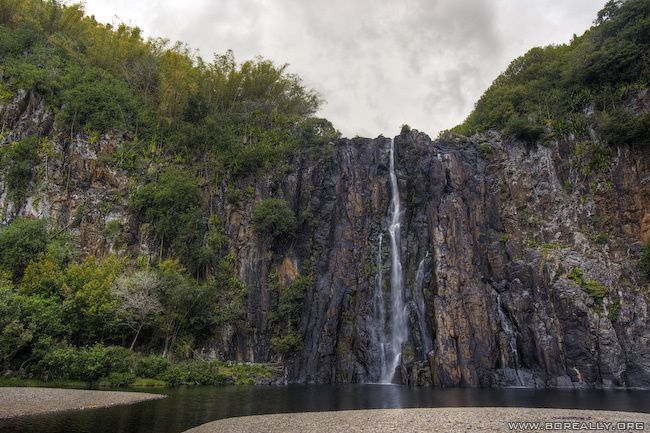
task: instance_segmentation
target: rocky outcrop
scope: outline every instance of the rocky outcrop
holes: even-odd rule
[[[570,138],[532,145],[502,138],[496,131],[469,138],[451,137],[434,140],[413,130],[395,138],[396,168],[403,208],[401,241],[406,301],[411,309],[409,341],[404,345],[398,379],[408,384],[444,386],[628,387],[650,387],[650,322],[648,316],[648,285],[635,267],[642,244],[650,239],[650,149],[618,146],[606,166],[584,171],[585,161],[575,149],[584,144]],[[302,275],[313,274],[313,284],[305,291],[299,330],[304,349],[284,359],[290,382],[364,382],[375,376],[372,339],[375,289],[379,280],[384,291],[390,290],[390,250],[385,242],[379,256],[379,235],[386,235],[390,192],[388,170],[390,139],[344,139],[321,148],[304,150],[286,167],[261,176],[236,179],[205,199],[223,222],[229,250],[235,255],[237,277],[248,287],[248,330],[227,329],[206,350],[215,356],[248,361],[274,361],[282,358],[271,349],[268,319],[273,306],[272,285],[282,290]],[[23,94],[16,104],[2,108],[0,119],[11,132],[4,143],[36,130],[50,138],[55,152],[39,175],[25,204],[15,209],[4,193],[1,199],[4,223],[21,214],[48,217],[54,225],[77,231],[87,253],[104,254],[117,246],[102,232],[107,222],[115,219],[125,226],[120,239],[123,248],[146,252],[148,241],[127,209],[129,178],[107,160],[122,143],[123,137],[102,137],[92,145],[85,136],[71,138],[52,130],[51,119],[41,102]],[[294,238],[271,241],[258,235],[251,224],[254,205],[267,197],[281,197],[291,204],[300,226]],[[419,296],[423,299],[429,344],[425,345],[414,307]],[[234,200],[228,197],[227,190],[234,187],[246,193]],[[421,282],[415,278],[422,262]]]
[[[0,106],[0,130],[8,132],[0,137],[0,147],[28,136],[39,136],[40,164],[34,168],[28,196],[22,203],[14,203],[8,196],[8,187],[0,173],[0,220],[3,226],[18,216],[23,215],[48,219],[53,227],[71,231],[79,240],[85,254],[102,255],[114,250],[117,245],[138,245],[136,234],[123,230],[118,238],[106,235],[105,229],[110,220],[126,228],[130,218],[127,207],[130,182],[126,173],[115,166],[112,159],[125,137],[104,135],[93,141],[80,133],[72,136],[56,129],[53,115],[47,108],[44,100],[29,93],[19,92],[11,104]]]
[[[619,147],[606,172],[584,179],[577,171],[571,154],[574,143],[558,141],[534,146],[512,141],[504,142],[496,132],[467,139],[432,140],[417,132],[396,138],[398,175],[404,208],[402,242],[407,302],[424,295],[427,323],[433,339],[433,351],[424,358],[416,318],[412,316],[410,341],[403,349],[402,382],[443,386],[644,387],[649,385],[647,286],[635,269],[636,255],[645,236],[644,220],[648,206],[648,150]],[[310,382],[361,382],[373,377],[371,323],[379,235],[387,231],[388,181],[388,139],[371,140],[344,140],[334,146],[329,156],[314,161],[304,157],[296,165],[302,169],[277,182],[274,190],[256,190],[259,196],[281,194],[294,203],[297,216],[308,211],[313,222],[287,251],[275,251],[264,259],[265,249],[254,243],[257,255],[239,254],[241,274],[258,293],[253,299],[265,300],[264,272],[285,256],[311,262],[317,279],[305,298],[301,328],[305,349],[290,362],[290,378]],[[413,293],[418,264],[427,255],[422,295]],[[384,290],[388,290],[390,271],[389,251],[384,244],[382,263]],[[580,285],[590,280],[607,292],[601,299]],[[269,356],[266,346],[256,344],[255,358]],[[569,278],[574,269],[582,271],[584,282]],[[264,302],[251,308],[251,314],[263,314]]]

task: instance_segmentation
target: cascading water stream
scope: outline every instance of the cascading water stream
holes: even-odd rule
[[[520,372],[518,368],[518,352],[516,342],[516,336],[514,331],[508,318],[505,313],[501,302],[501,298],[500,294],[497,294],[497,311],[501,325],[503,331],[508,342],[513,360],[514,368],[516,372],[519,385],[523,385],[524,383]]]
[[[389,180],[391,197],[388,214],[388,230],[390,238],[390,293],[384,294],[383,263],[383,234],[378,235],[375,284],[372,302],[373,313],[370,317],[368,333],[371,350],[368,361],[368,378],[379,383],[392,383],[401,362],[403,345],[409,340],[409,315],[413,313],[417,317],[424,359],[432,349],[431,338],[426,325],[426,313],[422,290],[428,253],[419,264],[415,278],[415,285],[411,293],[412,299],[407,306],[405,298],[404,279],[401,258],[401,206],[398,182],[395,169],[395,143],[391,138],[389,156]]]
[[[424,258],[420,262],[417,271],[415,281],[415,289],[412,297],[415,299],[416,309],[416,313],[418,321],[423,354],[423,358],[426,358],[432,349],[432,343],[426,323],[426,310],[424,302],[423,284],[424,278],[424,271],[425,263],[429,256],[428,251]]]
[[[374,314],[372,318],[372,325],[370,330],[371,342],[371,347],[378,349],[373,355],[371,363],[374,367],[377,374],[382,374],[386,368],[386,352],[387,340],[385,331],[386,315],[385,303],[383,293],[383,261],[382,254],[383,234],[380,233],[378,237],[378,248],[376,262],[377,271],[375,278],[375,287],[373,299],[373,310]]]
[[[391,383],[401,359],[402,346],[408,339],[407,314],[404,301],[403,278],[403,273],[401,259],[400,237],[401,223],[401,210],[399,190],[395,168],[395,155],[394,140],[391,138],[390,147],[389,176],[390,180],[391,196],[389,215],[390,222],[389,231],[391,246],[391,266],[390,297],[391,303],[389,328],[390,334],[390,341],[386,349],[386,363],[383,367],[380,379],[381,383]]]

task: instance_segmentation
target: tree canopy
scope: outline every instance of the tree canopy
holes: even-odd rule
[[[547,137],[568,135],[584,136],[587,131],[586,111],[592,111],[599,130],[610,144],[637,143],[647,145],[649,140],[650,118],[648,114],[636,113],[626,107],[626,100],[637,91],[647,88],[650,82],[650,3],[645,0],[610,0],[598,14],[593,27],[581,36],[575,36],[569,44],[534,48],[511,63],[504,73],[497,78],[476,104],[475,109],[462,124],[454,128],[455,132],[466,135],[489,129],[503,130],[508,134],[533,142],[545,133]],[[626,134],[620,135],[612,130],[615,123],[626,123]]]
[[[55,0],[1,0],[0,5],[0,72],[3,78],[0,97],[6,100],[20,89],[42,96],[55,113],[59,127],[70,134],[118,133],[124,135],[130,143],[129,150],[136,159],[181,160],[186,163],[202,162],[224,173],[248,173],[267,166],[286,156],[299,145],[301,125],[313,115],[322,101],[317,93],[305,87],[299,77],[288,72],[288,64],[278,65],[260,57],[238,63],[231,50],[206,61],[184,44],[160,39],[143,39],[140,29],[122,24],[115,27],[97,22],[93,17],[85,16],[81,4],[67,5]]]

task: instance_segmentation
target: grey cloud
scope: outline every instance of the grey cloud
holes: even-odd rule
[[[513,58],[535,45],[567,42],[573,33],[581,34],[590,24],[605,0],[566,0],[562,2],[547,0],[329,0],[235,0],[176,2],[172,0],[86,0],[87,10],[100,20],[109,21],[116,15],[131,24],[139,25],[149,36],[163,36],[184,41],[197,48],[206,59],[231,47],[240,61],[258,54],[280,63],[290,63],[290,71],[302,76],[306,84],[320,92],[327,102],[319,113],[330,119],[346,135],[395,134],[402,123],[407,123],[433,135],[462,121],[480,95]]]

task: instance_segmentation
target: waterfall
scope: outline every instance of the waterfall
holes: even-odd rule
[[[432,343],[426,323],[426,310],[424,302],[423,284],[424,278],[424,269],[425,263],[429,256],[429,252],[428,251],[424,258],[420,262],[418,266],[415,281],[415,289],[412,297],[415,299],[416,308],[416,312],[420,334],[423,354],[422,354],[425,360],[432,349]]]
[[[383,266],[382,251],[383,235],[381,232],[378,237],[378,248],[376,260],[376,266],[375,287],[373,299],[373,308],[372,325],[370,331],[371,347],[376,348],[370,365],[375,367],[375,374],[382,374],[386,368],[386,346],[387,340],[385,331],[386,315],[385,303],[383,293]]]
[[[401,207],[398,182],[395,170],[395,147],[394,140],[390,140],[389,164],[390,202],[387,218],[388,230],[390,238],[390,293],[384,293],[383,264],[382,248],[383,244],[383,234],[378,235],[376,263],[376,271],[372,301],[373,310],[368,321],[369,350],[368,363],[368,379],[382,383],[392,383],[402,360],[402,348],[409,338],[409,316],[414,312],[417,319],[425,358],[432,349],[432,341],[426,325],[425,306],[422,292],[426,261],[429,256],[428,252],[420,262],[415,277],[415,285],[412,292],[412,299],[407,307],[405,300],[403,271],[401,257]]]
[[[391,138],[390,147],[389,176],[390,180],[391,196],[389,215],[389,231],[391,247],[391,252],[390,309],[390,320],[389,325],[390,341],[386,349],[386,365],[382,369],[380,381],[384,383],[392,382],[396,369],[399,365],[401,357],[402,344],[406,342],[408,337],[407,314],[404,301],[403,278],[400,243],[401,215],[401,209],[398,184],[395,169],[395,151],[394,140]]]
[[[513,360],[514,368],[516,372],[519,385],[523,385],[524,383],[517,365],[518,363],[518,353],[516,343],[516,336],[514,331],[509,320],[504,311],[502,306],[500,294],[497,294],[497,311],[501,325],[501,327],[505,335],[508,342]]]

